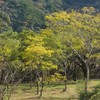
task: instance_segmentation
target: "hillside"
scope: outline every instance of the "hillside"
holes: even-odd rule
[[[44,24],[44,16],[50,13],[62,10],[63,10],[80,9],[85,6],[92,6],[99,10],[100,8],[100,1],[98,0],[0,0],[1,12],[5,13],[6,16],[9,17],[9,18],[11,22],[10,26],[16,31],[20,31],[24,29],[40,30],[38,29],[43,28],[45,27]]]

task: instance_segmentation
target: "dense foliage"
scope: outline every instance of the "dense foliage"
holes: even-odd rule
[[[100,9],[100,1],[98,0],[1,0],[4,1],[0,6],[1,6],[1,12],[4,12],[9,18],[10,16],[10,22],[11,20],[10,26],[12,26],[12,28],[16,31],[20,31],[24,29],[40,30],[38,29],[42,28],[45,28],[44,21],[44,16],[53,12],[64,10],[68,10],[75,9],[77,10],[82,8],[84,6],[94,6],[96,8],[97,12],[100,10],[99,7]],[[1,19],[1,15],[0,17]]]
[[[94,74],[96,73],[96,69],[99,69],[100,65],[100,20],[99,5],[96,9],[93,7],[84,7],[81,9],[85,4],[95,6],[94,2],[90,0],[84,0],[83,2],[80,0],[73,0],[75,1],[69,0],[27,0],[6,0],[1,4],[0,15],[0,83],[5,85],[5,88],[1,89],[2,91],[0,95],[2,94],[1,98],[5,97],[5,94],[9,94],[9,85],[12,87],[17,84],[21,82],[30,82],[30,90],[32,86],[32,82],[35,82],[37,86],[37,94],[42,95],[44,84],[48,82],[48,84],[53,81],[61,81],[65,83],[65,87],[63,91],[66,91],[67,87],[66,88],[67,80],[73,79],[75,81],[80,78],[85,80],[85,90],[86,96],[88,91],[88,81],[91,77],[94,78]],[[39,93],[39,86],[41,86],[41,89]],[[74,6],[79,5],[78,8]],[[98,0],[95,1],[99,3]],[[64,11],[66,9],[69,11]],[[74,8],[73,10],[70,8]]]

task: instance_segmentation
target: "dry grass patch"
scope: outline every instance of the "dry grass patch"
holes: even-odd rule
[[[29,90],[28,84],[27,86],[25,85],[26,86],[22,85],[24,86],[18,86],[20,87],[16,93],[12,94],[11,100],[78,100],[78,99],[80,88],[84,88],[81,86],[83,86],[82,84],[84,83],[80,82],[76,82],[76,84],[73,84],[69,83],[67,87],[67,91],[66,92],[62,92],[62,91],[64,87],[64,85],[46,85],[44,88],[43,97],[39,98],[39,97],[36,93],[36,88],[33,87],[32,90]],[[93,87],[99,84],[100,84],[100,81],[98,80],[91,80],[88,85],[90,92],[93,88]],[[25,90],[24,88],[25,86]]]

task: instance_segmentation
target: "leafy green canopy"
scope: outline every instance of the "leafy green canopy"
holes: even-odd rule
[[[20,31],[24,29],[29,29],[27,28],[31,29],[35,29],[33,28],[37,27],[42,24],[42,20],[44,15],[35,5],[34,7],[32,0],[15,0],[17,1],[13,0],[8,0],[10,1],[7,1],[4,3],[4,7],[3,7],[5,11],[6,12],[7,12],[11,19],[12,26],[14,30]]]
[[[99,53],[100,47],[99,48],[100,42],[100,14],[93,15],[89,13],[80,13],[76,11],[73,11],[68,13],[64,11],[61,12],[57,12],[52,14],[45,17],[47,27],[48,28],[43,31],[48,31],[48,32],[46,32],[49,37],[50,38],[53,33],[53,37],[54,36],[51,41],[50,44],[53,43],[53,45],[50,45],[55,51],[57,55],[56,58],[57,59],[59,59],[59,63],[61,63],[61,61],[66,61],[68,57],[70,59],[74,57],[78,57],[77,58],[81,65],[82,65],[84,61],[84,63],[85,65],[88,60],[89,62],[88,66],[90,67],[90,64],[92,59],[96,59],[96,61],[99,61],[100,59],[100,51]],[[83,68],[86,66],[82,66]],[[49,31],[50,33],[48,33]],[[55,48],[54,46],[55,44]],[[93,63],[95,63],[94,61]]]
[[[100,1],[98,0],[4,0],[4,3],[1,5],[0,6],[2,10],[6,13],[7,13],[11,20],[11,24],[10,24],[13,28],[16,31],[20,31],[24,29],[40,30],[38,29],[43,28],[45,27],[44,22],[44,16],[51,13],[58,11],[64,10],[68,10],[75,9],[80,10],[81,8],[86,6],[89,7],[91,6],[97,8],[97,12],[99,12],[100,8]]]

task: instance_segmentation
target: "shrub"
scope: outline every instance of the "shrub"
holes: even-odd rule
[[[79,100],[99,100],[100,98],[100,85],[99,85],[95,87],[94,86],[94,90],[90,92],[89,91],[87,95],[86,95],[85,91],[83,91],[80,93]]]

